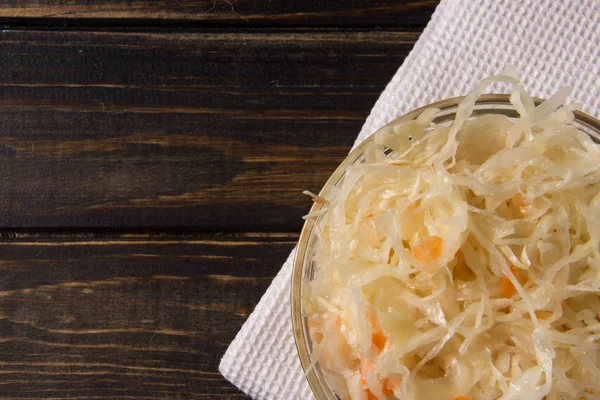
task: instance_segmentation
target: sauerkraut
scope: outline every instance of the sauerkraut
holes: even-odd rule
[[[317,237],[313,256],[314,276],[307,286],[304,306],[314,357],[333,390],[341,399],[426,399],[600,399],[600,146],[572,124],[576,104],[564,105],[569,90],[562,90],[537,107],[511,68],[496,76],[488,77],[460,102],[454,122],[444,127],[431,123],[440,110],[428,109],[417,118],[379,131],[364,152],[364,159],[348,167],[342,184],[325,198],[311,194],[324,207],[310,216]],[[472,117],[475,102],[490,84],[497,81],[512,84],[511,102],[519,114],[519,119],[497,114]]]

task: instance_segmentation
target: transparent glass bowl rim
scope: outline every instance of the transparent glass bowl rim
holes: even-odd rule
[[[310,271],[310,263],[308,259],[312,234],[312,227],[306,221],[301,232],[295,254],[292,275],[292,283],[290,296],[292,323],[296,346],[303,370],[305,371],[311,366],[310,351],[310,341],[306,319],[302,316],[303,305],[304,279]],[[487,94],[482,96],[476,101],[475,109],[477,114],[487,114],[492,113],[506,115],[510,117],[517,117],[518,115],[509,100],[509,95],[503,94]],[[378,131],[408,120],[418,117],[426,108],[439,108],[444,119],[449,120],[448,116],[454,116],[457,106],[464,97],[456,97],[435,102],[409,112],[382,127]],[[374,135],[371,135],[355,148],[336,169],[320,191],[320,195],[326,197],[329,190],[343,179],[346,169],[359,160],[363,153],[366,145],[373,140]],[[317,364],[306,373],[306,377],[314,395],[319,400],[337,400],[338,398],[329,387]],[[575,111],[575,125],[587,133],[595,140],[600,142],[600,121],[592,116],[583,112]],[[323,205],[314,202],[310,212],[318,211]],[[534,98],[536,105],[545,100]]]

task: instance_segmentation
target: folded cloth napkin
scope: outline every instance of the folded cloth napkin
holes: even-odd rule
[[[470,91],[481,78],[500,72],[507,65],[513,65],[520,71],[526,90],[534,96],[547,98],[563,86],[572,86],[571,101],[581,102],[585,111],[597,117],[600,113],[600,0],[442,0],[425,30],[412,51],[379,98],[356,140],[355,146],[383,125],[410,110],[441,99],[463,95]],[[292,329],[289,302],[291,272],[294,254],[293,250],[279,273],[224,355],[219,368],[224,377],[253,398],[264,399],[313,398],[302,371],[295,347]],[[494,91],[507,90],[498,85]]]

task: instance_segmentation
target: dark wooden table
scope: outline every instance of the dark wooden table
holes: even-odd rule
[[[346,154],[374,102],[414,44],[438,1],[186,0],[160,1],[74,0],[0,0],[0,235],[0,399],[176,399],[244,397],[242,393],[222,378],[217,369],[220,358],[293,247],[310,201],[300,193],[305,189],[317,191]]]

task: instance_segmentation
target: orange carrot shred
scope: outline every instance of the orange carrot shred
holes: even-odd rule
[[[425,264],[432,262],[436,260],[441,256],[443,249],[443,239],[437,236],[428,237],[415,247],[414,251],[414,255],[415,259]]]
[[[376,348],[381,352],[384,348],[386,343],[386,339],[385,335],[381,332],[377,332],[372,334],[372,341]]]
[[[457,396],[459,397],[455,397],[451,400],[471,400],[471,398],[466,396]]]
[[[502,297],[504,298],[508,298],[512,297],[515,293],[516,289],[513,284],[506,275],[503,277],[502,286]],[[510,265],[510,269],[514,276],[515,275],[517,271],[517,269],[514,265]]]
[[[397,378],[385,378],[384,381],[384,387],[388,389],[393,391],[401,386],[401,380]]]
[[[383,388],[382,389],[383,394],[387,397],[389,397],[393,395],[394,394],[393,390],[392,390],[389,388],[384,384]]]
[[[368,388],[366,391],[367,396],[367,400],[379,400],[377,396],[375,396]]]

